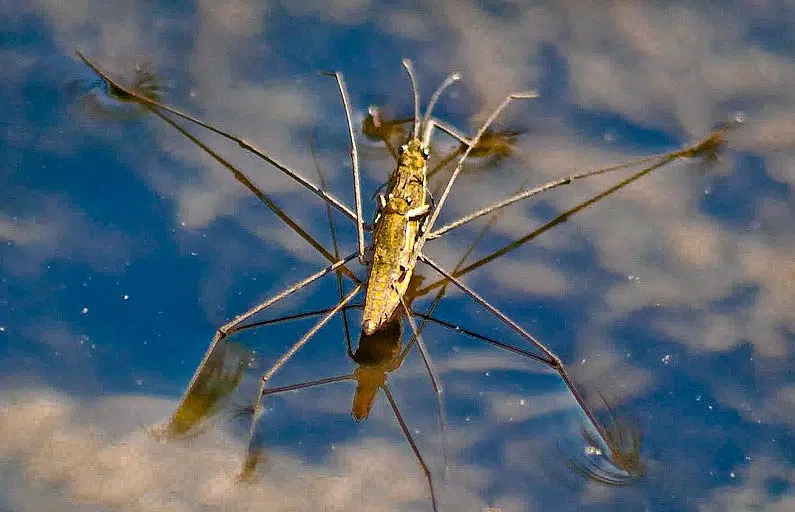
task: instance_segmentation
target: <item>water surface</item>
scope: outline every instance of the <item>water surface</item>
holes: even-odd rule
[[[123,80],[151,70],[163,99],[251,141],[316,180],[312,148],[333,192],[352,206],[347,134],[338,91],[319,71],[341,70],[348,83],[357,131],[369,105],[382,105],[386,116],[410,115],[411,95],[401,58],[414,60],[423,103],[449,72],[463,76],[438,105],[437,116],[470,134],[508,91],[536,89],[541,97],[509,106],[496,128],[521,131],[510,156],[499,161],[471,161],[454,190],[441,221],[506,196],[522,185],[681,147],[704,136],[718,123],[744,116],[714,166],[680,161],[650,174],[466,276],[464,280],[559,354],[602,419],[609,418],[603,400],[640,431],[647,474],[632,486],[605,486],[573,474],[565,460],[583,456],[582,415],[559,377],[534,363],[435,326],[423,334],[444,384],[452,468],[445,484],[434,393],[416,351],[388,381],[437,482],[444,510],[785,510],[794,506],[793,489],[795,238],[793,219],[795,84],[793,41],[795,14],[786,2],[668,4],[619,2],[599,7],[578,2],[440,2],[431,7],[409,3],[302,2],[300,7],[260,2],[38,2],[4,6],[0,212],[0,293],[2,504],[9,510],[430,510],[424,479],[383,396],[367,421],[357,424],[349,417],[353,386],[345,383],[269,398],[261,433],[268,455],[253,483],[242,487],[235,481],[245,453],[247,422],[233,413],[250,402],[258,375],[312,324],[302,321],[249,333],[235,340],[256,354],[235,395],[207,429],[189,440],[159,444],[146,431],[170,415],[218,325],[325,264],[326,260],[257,201],[229,173],[160,119],[113,99],[97,76],[73,54],[77,48]],[[507,209],[470,256],[470,262],[516,240],[621,179],[612,176],[576,183]],[[323,202],[233,145],[198,129],[196,133],[244,171],[327,248],[331,243]],[[351,372],[339,320],[334,320],[272,382],[279,385]],[[517,345],[523,342],[452,287],[437,312],[440,318]],[[373,214],[372,194],[394,167],[383,146],[359,136],[367,217]],[[333,277],[273,308],[272,316],[331,306],[337,297]],[[480,223],[427,245],[430,255],[452,269],[485,224]],[[336,216],[344,253],[355,249],[353,225]],[[433,150],[441,155],[456,143],[439,134]],[[436,278],[431,268],[418,269],[428,282]]]

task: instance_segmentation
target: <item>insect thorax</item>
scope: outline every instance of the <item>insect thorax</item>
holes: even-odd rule
[[[400,155],[397,168],[390,182],[391,186],[389,191],[391,195],[405,198],[412,209],[425,204],[426,184],[426,172],[427,150],[418,139],[412,139],[400,148]]]

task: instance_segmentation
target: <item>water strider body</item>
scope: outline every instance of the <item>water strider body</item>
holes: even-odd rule
[[[400,148],[398,166],[390,181],[385,194],[378,196],[378,207],[373,234],[373,241],[370,255],[371,263],[362,319],[362,332],[369,336],[388,322],[403,299],[414,270],[416,259],[415,255],[421,248],[417,242],[422,219],[427,215],[430,207],[427,203],[426,162],[429,156],[428,148],[417,138],[413,138]]]
[[[262,397],[271,393],[267,382],[337,313],[343,310],[366,285],[362,332],[364,336],[375,334],[399,316],[404,315],[412,329],[412,340],[396,360],[391,350],[385,360],[388,364],[364,365],[351,377],[324,379],[322,383],[354,377],[359,384],[352,413],[355,419],[364,419],[378,389],[386,391],[386,373],[403,359],[416,341],[440,401],[440,387],[428,354],[413,318],[405,296],[417,260],[438,272],[444,283],[451,283],[523,338],[533,352],[493,340],[488,343],[545,365],[557,372],[586,416],[588,422],[609,452],[605,455],[621,469],[620,478],[628,480],[639,476],[634,458],[627,458],[609,430],[605,429],[574,384],[560,358],[526,330],[458,279],[459,273],[450,273],[422,252],[425,242],[442,236],[453,229],[539,193],[586,177],[642,165],[649,165],[638,177],[677,159],[701,156],[723,146],[723,139],[718,132],[700,142],[686,148],[609,167],[572,174],[522,191],[434,230],[434,225],[465,160],[484,148],[479,144],[493,121],[512,99],[534,97],[532,93],[510,93],[469,140],[430,116],[434,105],[443,90],[459,77],[452,75],[438,87],[430,100],[424,117],[420,121],[416,86],[410,64],[403,61],[411,79],[415,98],[414,126],[410,138],[399,152],[398,165],[378,200],[372,243],[366,251],[365,246],[357,154],[346,91],[340,73],[335,73],[345,108],[351,141],[355,212],[318,186],[242,139],[118,84],[84,57],[79,56],[106,81],[114,93],[139,103],[177,129],[223,166],[296,232],[332,263],[256,305],[218,328],[177,409],[160,437],[175,437],[190,428],[169,428],[179,422],[179,414],[202,389],[211,372],[206,371],[226,344],[229,336],[244,329],[257,327],[257,323],[247,323],[253,316],[326,275],[337,272],[351,279],[355,286],[334,307],[324,312],[322,318],[296,342],[262,375],[255,403],[249,443],[250,455],[256,425],[263,414]],[[330,253],[287,215],[239,170],[189,133],[165,112],[188,120],[234,142],[292,178],[353,221],[357,227],[357,251],[343,258]],[[431,135],[437,127],[456,138],[464,149],[438,201],[432,207],[428,202],[426,163]],[[357,257],[360,262],[370,266],[367,280],[360,279],[345,266]],[[437,506],[430,473],[412,443],[416,455],[426,474],[434,511]],[[197,412],[188,416],[187,424],[213,406],[206,401],[198,401]],[[636,442],[631,449],[633,454],[639,449]],[[230,386],[220,386],[222,395]],[[440,402],[440,419],[444,412]]]

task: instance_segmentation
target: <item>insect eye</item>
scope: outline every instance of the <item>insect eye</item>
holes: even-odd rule
[[[406,144],[402,145],[398,148],[398,153],[399,155],[403,155],[408,148]]]
[[[428,147],[423,147],[421,151],[423,156],[426,160],[430,157],[430,151]]]

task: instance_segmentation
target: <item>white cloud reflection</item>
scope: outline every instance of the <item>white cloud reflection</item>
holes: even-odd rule
[[[375,440],[356,447],[340,447],[328,466],[303,463],[286,454],[270,453],[268,478],[255,486],[241,486],[235,480],[241,461],[241,444],[217,432],[186,443],[159,443],[150,438],[142,428],[129,428],[144,421],[156,421],[176,404],[145,397],[126,396],[108,397],[97,403],[81,403],[61,394],[39,390],[26,392],[4,393],[0,428],[6,471],[26,475],[16,488],[11,488],[11,502],[21,510],[34,510],[43,505],[49,509],[83,509],[80,503],[108,506],[118,510],[194,510],[199,507],[215,510],[259,510],[266,502],[270,510],[359,510],[365,508],[426,499],[425,485],[409,452]],[[57,485],[59,492],[47,491]]]
[[[76,209],[65,199],[56,195],[40,195],[37,199],[38,209],[23,216],[11,215],[0,212],[0,242],[14,248],[3,260],[1,265],[10,275],[36,275],[43,271],[45,265],[59,259],[68,259],[90,264],[94,269],[110,273],[120,273],[132,252],[136,252],[130,246],[130,241],[124,233],[103,227],[92,219],[87,218],[82,211]]]
[[[42,388],[2,392],[1,396],[0,447],[6,474],[25,476],[8,482],[5,489],[7,501],[18,510],[39,510],[43,507],[64,510],[87,510],[94,505],[111,507],[115,510],[194,510],[198,507],[209,510],[259,510],[266,503],[270,510],[358,510],[386,507],[391,510],[424,510],[428,507],[426,484],[408,447],[380,438],[371,438],[335,446],[328,459],[320,463],[305,462],[285,452],[270,450],[263,471],[268,477],[258,479],[256,485],[242,485],[236,480],[242,460],[242,443],[216,429],[184,442],[159,443],[149,436],[141,425],[158,421],[172,410],[176,403],[144,396],[110,396],[97,400],[81,400]],[[441,489],[446,504],[452,508],[478,509],[477,487],[487,486],[490,477],[482,469],[461,465],[451,483]]]

